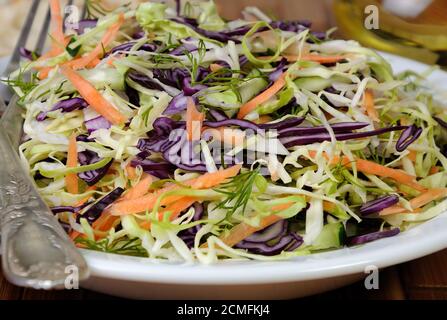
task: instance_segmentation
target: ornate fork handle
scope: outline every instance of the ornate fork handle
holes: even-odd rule
[[[63,288],[68,275],[72,272],[73,267],[77,267],[79,281],[88,277],[88,268],[85,261],[47,206],[40,197],[31,179],[23,167],[17,154],[13,148],[2,125],[0,123],[0,215],[1,237],[2,261],[3,273],[9,281],[17,285],[38,288]]]

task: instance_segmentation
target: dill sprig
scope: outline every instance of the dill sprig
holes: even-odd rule
[[[74,241],[92,250],[110,253],[142,257],[148,257],[147,251],[143,248],[141,244],[141,240],[137,238],[125,239],[118,239],[112,242],[107,238],[96,241],[82,238],[78,238]]]
[[[242,213],[244,213],[248,202],[252,196],[253,188],[255,184],[257,185],[258,180],[263,178],[260,174],[260,167],[256,168],[256,169],[242,173],[234,177],[228,182],[222,185],[220,188],[214,190],[227,196],[217,205],[217,208],[227,209],[227,217],[232,215],[240,208],[242,209]]]
[[[153,55],[153,60],[157,67],[160,67],[160,65],[165,64],[169,64],[181,62],[180,61],[179,59],[174,57],[167,54],[159,53],[160,54]]]
[[[267,79],[267,76],[263,74],[257,75],[253,74],[249,74],[246,72],[239,70],[235,70],[225,67],[209,74],[202,80],[196,83],[202,84],[211,83],[216,86],[220,85],[227,86],[231,89],[231,87],[236,87],[244,84],[244,83],[256,78],[262,78]],[[232,77],[236,74],[244,76],[242,77]]]
[[[189,71],[191,75],[191,83],[193,86],[196,82],[198,75],[198,71],[204,57],[206,53],[206,46],[203,40],[199,40],[198,44],[197,55],[196,55],[186,50],[185,49],[184,53],[188,59],[191,65],[189,69]]]
[[[23,73],[24,72],[20,71],[16,79],[7,78],[9,79],[0,80],[2,82],[11,87],[14,87],[19,89],[22,91],[23,95],[21,99],[21,100],[25,99],[23,98],[38,85],[39,80],[36,72],[32,73]]]

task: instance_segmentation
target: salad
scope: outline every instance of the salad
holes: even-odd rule
[[[228,21],[219,16],[213,1],[194,1],[172,9],[163,3],[144,2],[134,10],[125,6],[109,12],[96,1],[90,1],[88,17],[64,31],[60,3],[56,0],[51,0],[51,49],[43,54],[21,49],[26,60],[8,81],[15,90],[24,109],[24,135],[19,151],[21,159],[34,179],[41,195],[78,247],[108,252],[176,261],[210,263],[227,259],[279,260],[326,250],[358,245],[398,234],[446,211],[447,181],[447,109],[432,96],[421,75],[411,72],[394,75],[389,63],[374,51],[360,46],[357,42],[331,39],[331,32],[313,32],[309,21],[275,21],[255,7],[245,8],[242,19]]]

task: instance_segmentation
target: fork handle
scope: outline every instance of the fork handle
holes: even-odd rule
[[[73,274],[73,267],[77,267],[78,281],[88,278],[88,268],[85,261],[47,206],[40,197],[27,171],[22,165],[20,159],[12,146],[2,125],[0,124],[0,213],[2,260],[3,273],[8,280],[15,285],[47,289],[64,287],[68,275]]]

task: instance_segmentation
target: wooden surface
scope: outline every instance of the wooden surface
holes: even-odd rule
[[[447,249],[433,255],[387,269],[380,272],[380,290],[365,290],[363,281],[344,288],[312,297],[318,299],[447,299],[447,260]],[[323,30],[334,25],[329,0],[216,0],[223,15],[228,18],[237,18],[242,8],[248,5],[255,5],[261,8],[267,13],[283,19],[300,19],[305,18],[313,21],[315,30]],[[39,291],[15,287],[6,282],[0,271],[0,299],[113,299],[115,298],[85,290],[57,291]]]
[[[447,264],[447,250],[445,250],[426,257],[410,262],[385,269],[379,272],[379,290],[366,290],[364,286],[363,280],[349,286],[336,290],[307,298],[323,300],[328,299],[343,300],[347,299],[352,300],[371,300],[436,299],[447,299],[447,274],[445,271]],[[115,297],[109,296],[82,289],[76,290],[54,291],[42,291],[19,288],[8,283],[0,271],[0,300],[67,300],[118,299]]]

